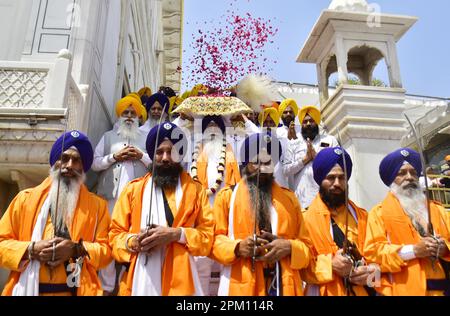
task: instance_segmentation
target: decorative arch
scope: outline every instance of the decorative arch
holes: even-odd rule
[[[372,85],[373,75],[374,69],[382,59],[385,59],[385,56],[382,51],[377,48],[371,46],[366,44],[355,46],[348,50],[347,55],[348,56],[347,67],[349,73],[353,73],[357,75],[363,85],[369,86]]]

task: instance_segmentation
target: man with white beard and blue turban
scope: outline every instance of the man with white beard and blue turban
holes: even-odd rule
[[[108,230],[110,219],[106,201],[89,192],[84,184],[85,174],[91,167],[93,159],[93,151],[89,139],[79,131],[71,131],[61,136],[52,147],[50,155],[50,176],[37,187],[21,191],[11,203],[0,222],[0,267],[12,270],[2,295],[25,296],[83,296],[103,295],[103,291],[96,272],[111,262],[111,251],[108,244]]]
[[[443,207],[438,202],[430,201],[428,210],[426,197],[419,183],[419,178],[422,172],[422,166],[419,153],[408,148],[402,148],[386,156],[380,164],[379,171],[381,179],[390,190],[385,199],[369,213],[364,251],[365,256],[369,261],[379,265],[383,274],[381,282],[381,291],[383,295],[404,296],[419,296],[450,295],[449,268],[450,254],[449,250],[450,242],[450,219]],[[429,214],[431,214],[431,228]]]

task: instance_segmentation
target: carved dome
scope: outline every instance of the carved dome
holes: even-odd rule
[[[370,12],[370,9],[368,3],[364,0],[333,0],[329,7],[330,10],[344,11],[357,12]]]

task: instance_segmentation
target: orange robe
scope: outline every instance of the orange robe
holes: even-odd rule
[[[183,195],[177,210],[174,215],[173,227],[183,227],[186,235],[186,245],[174,242],[166,246],[166,253],[162,270],[162,295],[167,296],[186,296],[193,295],[195,291],[189,260],[189,255],[196,256],[208,256],[213,242],[214,224],[212,213],[206,193],[198,183],[193,181],[187,173],[183,172],[181,176],[181,183]],[[124,296],[131,295],[134,271],[137,260],[138,254],[129,252],[124,245],[130,234],[136,234],[140,232],[141,220],[142,200],[145,188],[152,175],[148,174],[144,177],[130,182],[124,189],[114,208],[109,236],[113,257],[118,262],[131,264],[128,273],[124,273],[120,285],[119,295]],[[174,199],[169,197],[169,201]]]
[[[211,257],[224,265],[231,265],[231,274],[229,290],[229,296],[265,296],[266,293],[262,262],[256,262],[255,272],[252,272],[252,258],[236,258],[234,251],[239,242],[253,235],[254,225],[254,217],[245,180],[241,180],[239,184],[234,207],[234,239],[228,238],[230,200],[234,191],[229,187],[225,188],[219,192],[214,205],[214,214],[216,222],[215,239]],[[282,293],[286,296],[303,296],[302,281],[299,270],[306,267],[310,261],[309,238],[304,224],[300,206],[293,192],[274,184],[272,188],[272,203],[278,215],[277,235],[281,238],[290,240],[292,249],[290,256],[284,258],[280,261],[282,273]]]
[[[110,219],[106,201],[88,191],[86,187],[82,185],[78,202],[73,217],[73,221],[69,231],[73,241],[78,242],[82,237],[84,246],[90,255],[90,259],[86,257],[82,268],[80,286],[77,291],[78,296],[89,296],[102,295],[103,291],[97,275],[97,270],[107,266],[111,260],[111,251],[108,244],[108,230]],[[21,261],[29,246],[33,230],[40,211],[48,195],[52,181],[48,177],[44,182],[35,188],[25,190],[19,193],[12,202],[0,222],[0,266],[12,271],[1,295],[12,295],[13,288],[18,281],[21,273],[26,268],[21,266]],[[53,278],[51,278],[47,267],[41,264],[40,273],[40,283],[66,283],[67,276],[63,264],[53,270]],[[44,229],[43,240],[53,238],[53,229],[49,214],[47,223]]]
[[[241,179],[239,167],[231,146],[228,143],[226,150],[225,169],[224,182],[224,187],[229,186],[233,186],[237,184]],[[197,174],[199,182],[201,183],[204,189],[208,189],[208,176],[207,172],[208,164],[208,158],[206,155],[204,149],[200,148],[201,153],[198,159],[197,164]]]
[[[327,205],[324,203],[319,193],[303,216],[313,244],[314,257],[309,267],[301,272],[308,284],[314,284],[319,285],[319,291],[321,296],[346,296],[346,289],[342,278],[335,274],[332,269],[332,259],[339,249],[334,241],[330,230],[331,218],[331,212]],[[349,232],[348,237],[350,241],[354,242],[362,255],[366,231],[367,213],[364,209],[358,207],[351,201],[349,201],[356,213],[358,221],[358,225],[352,216],[349,212]],[[333,218],[344,233],[345,231],[345,213],[343,212],[338,218]],[[363,287],[354,285],[353,288],[357,296],[367,296],[367,293]]]
[[[369,214],[366,238],[364,252],[368,260],[379,265],[383,273],[381,290],[384,295],[405,296],[442,295],[442,291],[427,291],[426,286],[427,279],[445,279],[445,274],[440,263],[436,262],[435,272],[432,267],[431,260],[427,258],[415,259],[407,261],[403,261],[398,253],[401,248],[406,245],[416,245],[420,240],[420,236],[414,227],[410,219],[404,211],[398,200],[392,193],[389,193],[382,203],[374,207]],[[450,221],[448,213],[443,207],[434,202],[431,202],[431,219],[435,232],[443,238],[446,242],[448,248],[450,245]],[[450,261],[450,255],[443,260]]]

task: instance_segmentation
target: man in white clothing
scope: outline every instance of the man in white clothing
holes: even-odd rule
[[[307,106],[302,108],[299,114],[299,121],[302,123],[301,134],[300,138],[292,127],[288,132],[288,136],[287,149],[285,152],[283,164],[283,171],[285,175],[293,177],[292,188],[300,202],[302,208],[307,209],[319,191],[319,187],[314,180],[313,173],[312,164],[318,152],[324,148],[333,147],[338,147],[338,142],[334,137],[323,132],[320,134],[319,127],[321,120],[321,113],[315,106]]]

